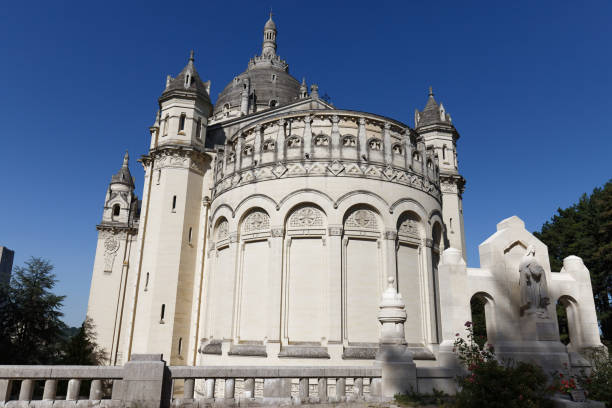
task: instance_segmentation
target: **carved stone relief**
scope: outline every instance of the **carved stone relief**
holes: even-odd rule
[[[117,237],[111,233],[107,233],[104,242],[104,264],[105,262],[104,271],[107,272],[111,272],[112,270],[115,258],[120,245]]]
[[[218,225],[217,229],[216,240],[219,241],[226,239],[229,235],[229,225],[227,220],[222,220]]]
[[[318,209],[310,206],[301,208],[293,212],[289,219],[288,224],[288,228],[303,228],[322,227],[324,224],[324,216],[322,212]]]
[[[351,213],[345,222],[345,229],[355,229],[374,230],[378,230],[377,216],[373,211],[366,209],[361,209],[355,211]]]
[[[270,228],[270,222],[268,214],[262,211],[258,210],[251,213],[247,216],[243,222],[242,228],[242,232],[246,234],[251,233],[263,231],[268,231]]]

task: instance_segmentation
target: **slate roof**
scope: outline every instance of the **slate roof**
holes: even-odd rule
[[[435,99],[432,91],[430,87],[428,99],[425,107],[422,112],[417,111],[415,127],[421,127],[436,124],[444,124],[451,125],[451,120],[450,115],[441,112],[441,105],[438,104]]]
[[[202,81],[194,65],[194,56],[193,51],[191,51],[189,60],[187,64],[179,74],[174,78],[170,78],[168,85],[162,94],[162,98],[174,92],[188,92],[197,94],[205,99],[210,103],[210,99],[208,93],[209,86]],[[190,80],[186,81],[189,75]]]
[[[125,184],[133,189],[135,187],[133,178],[130,173],[128,165],[129,161],[129,156],[127,150],[124,157],[122,166],[118,172],[112,176],[111,180],[111,184],[119,183],[120,184]]]

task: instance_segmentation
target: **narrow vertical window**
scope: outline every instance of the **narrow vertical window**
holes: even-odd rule
[[[158,171],[157,169],[157,179],[156,184],[159,185],[160,183],[161,176],[161,172],[162,172],[160,168]]]
[[[201,118],[198,118],[196,130],[196,138],[200,139],[201,137],[201,130],[202,122]]]
[[[148,290],[149,278],[149,272],[146,273],[146,277],[144,291],[147,291]]]
[[[446,157],[446,145],[444,145],[442,149],[442,158],[445,159]]]
[[[165,116],[164,123],[163,136],[166,136],[168,133],[168,128],[169,116],[167,113]]]
[[[115,204],[113,207],[113,217],[116,217],[120,215],[120,206],[119,204]]]
[[[179,338],[178,347],[178,354],[181,355],[182,347],[182,338]]]
[[[173,195],[172,204],[172,211],[175,211],[176,209],[176,198],[177,200],[176,194],[174,197]]]
[[[161,309],[160,319],[160,323],[162,323],[163,325],[164,321],[163,321],[165,314],[165,304],[162,304]]]
[[[188,239],[188,241],[191,245],[192,241],[192,227],[190,227],[189,230]]]
[[[178,131],[184,131],[186,115],[184,114],[186,113],[182,113],[179,120],[179,126]]]

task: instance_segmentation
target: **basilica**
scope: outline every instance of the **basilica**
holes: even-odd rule
[[[501,353],[549,353],[567,361],[586,348],[600,346],[588,273],[580,258],[570,259],[560,273],[550,271],[546,247],[526,230],[517,216],[499,222],[498,231],[480,246],[481,268],[466,268],[462,196],[466,182],[459,171],[457,153],[459,134],[444,106],[435,99],[431,89],[423,95],[424,108],[415,110],[412,126],[381,115],[337,108],[320,96],[317,85],[292,77],[288,63],[277,54],[277,27],[271,16],[264,26],[261,52],[211,102],[210,81],[204,82],[197,70],[193,51],[179,75],[167,77],[146,154],[139,160],[144,168],[144,185],[139,198],[128,165],[128,153],[107,189],[99,231],[88,310],[110,365],[122,365],[135,353],[160,353],[170,365],[362,365],[375,358],[380,340],[379,303],[390,277],[405,305],[407,318],[401,330],[417,367],[443,365],[451,351],[454,336],[470,318],[470,298],[480,296],[486,304],[487,334]],[[526,255],[539,262],[551,301],[522,305],[520,262]],[[566,301],[571,321],[572,343],[566,347],[559,342],[554,302]],[[532,307],[538,309],[534,314],[522,313]]]

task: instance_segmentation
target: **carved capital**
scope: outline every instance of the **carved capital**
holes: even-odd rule
[[[343,230],[341,226],[332,226],[328,227],[328,232],[330,236],[341,236],[343,232]]]
[[[236,233],[231,233],[229,236],[230,241],[231,243],[235,243],[238,242],[238,234]]]
[[[428,238],[426,239],[425,240],[425,246],[429,248],[432,248],[433,246],[433,240]]]
[[[271,233],[272,237],[283,237],[284,235],[284,228],[280,227],[274,227],[271,229]]]
[[[331,118],[332,123],[337,124],[339,121],[339,117],[337,115],[333,115]]]
[[[396,240],[397,238],[397,233],[396,231],[388,230],[390,231],[385,231],[384,235],[384,239],[387,240]]]

